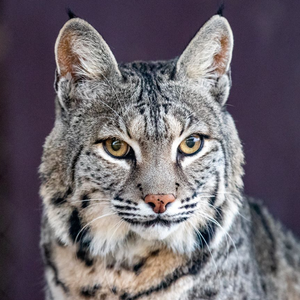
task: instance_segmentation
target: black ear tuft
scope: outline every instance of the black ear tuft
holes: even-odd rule
[[[75,15],[75,13],[69,8],[67,8],[66,11],[69,17],[69,19],[77,18],[79,16]]]
[[[223,16],[223,12],[225,7],[225,4],[223,0],[222,2],[218,9],[217,14],[221,16]]]

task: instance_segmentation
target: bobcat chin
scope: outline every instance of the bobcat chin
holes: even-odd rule
[[[230,26],[224,17],[216,15],[206,22],[179,57],[169,61],[141,62],[118,64],[109,47],[96,30],[82,19],[74,18],[68,21],[61,30],[55,44],[56,72],[56,119],[54,128],[46,140],[40,172],[42,182],[40,192],[44,206],[41,239],[46,275],[46,299],[105,299],[109,300],[160,299],[167,300],[210,299],[262,299],[267,300],[300,299],[300,243],[293,235],[272,218],[262,205],[244,195],[242,178],[244,158],[241,143],[233,120],[225,106],[231,86],[230,66],[233,47],[233,36]]]

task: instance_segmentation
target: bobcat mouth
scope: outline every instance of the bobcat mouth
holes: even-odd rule
[[[165,227],[169,227],[175,224],[181,223],[182,222],[188,219],[188,217],[183,217],[179,219],[173,220],[168,220],[164,219],[159,216],[154,219],[146,221],[139,221],[135,219],[134,219],[123,218],[124,220],[133,225],[139,225],[147,228],[152,227],[153,227],[156,225],[160,225]]]

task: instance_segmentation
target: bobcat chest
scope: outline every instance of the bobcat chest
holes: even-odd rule
[[[186,257],[175,255],[172,252],[165,250],[151,252],[147,257],[138,258],[133,262],[120,262],[109,259],[98,258],[94,259],[85,259],[78,257],[75,247],[70,247],[54,246],[51,255],[52,261],[52,265],[47,272],[48,281],[53,282],[53,287],[56,291],[55,299],[105,299],[109,300],[130,299],[156,299],[158,296],[155,290],[160,290],[164,285],[165,289],[163,299],[177,299],[181,294],[192,286],[192,279],[187,276],[180,278],[175,274],[177,269],[186,263]],[[165,280],[169,277],[169,282]]]

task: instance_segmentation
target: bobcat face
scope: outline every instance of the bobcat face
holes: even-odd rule
[[[216,16],[206,23],[179,58],[168,62],[132,63],[118,66],[110,50],[102,38],[89,24],[79,19],[71,19],[61,31],[56,43],[57,78],[55,83],[57,94],[57,115],[55,127],[46,142],[41,170],[43,182],[41,190],[48,218],[60,241],[66,244],[74,243],[98,255],[104,255],[118,251],[135,251],[142,244],[153,248],[163,245],[180,252],[190,252],[196,247],[206,247],[211,242],[218,242],[231,222],[237,210],[241,182],[243,156],[240,143],[231,117],[223,106],[228,96],[230,85],[229,67],[233,42],[230,27],[224,18]]]

